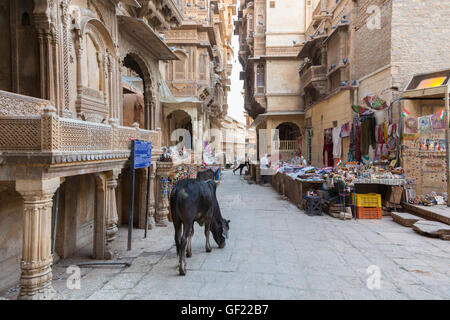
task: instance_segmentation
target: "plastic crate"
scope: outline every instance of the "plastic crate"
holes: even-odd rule
[[[355,203],[355,197],[356,199],[356,207],[375,208],[380,208],[382,207],[381,194],[371,193],[369,194],[353,194],[352,199],[352,204],[354,207]]]
[[[382,208],[366,207],[356,207],[356,215],[358,219],[382,219]]]

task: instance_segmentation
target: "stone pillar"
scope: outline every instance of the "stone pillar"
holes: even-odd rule
[[[95,204],[94,229],[93,254],[93,258],[99,260],[103,260],[107,257],[106,248],[106,233],[107,191],[107,177],[106,173],[96,173],[95,176],[96,187]]]
[[[116,196],[116,189],[118,186],[118,177],[120,173],[119,170],[115,171],[99,173],[95,175],[96,187],[96,208],[94,222],[94,258],[100,260],[109,260],[113,259],[113,251],[111,247],[111,243],[116,237],[118,230],[118,218]]]
[[[51,252],[52,209],[53,205],[53,196],[60,184],[60,178],[45,180],[20,180],[16,181],[16,191],[21,194],[24,199],[23,225],[23,242],[21,268],[21,286],[19,299],[26,300],[30,300],[53,299],[56,293],[52,286],[52,270],[51,268],[53,260]]]
[[[106,191],[106,242],[105,259],[109,260],[113,259],[113,251],[111,247],[112,240],[115,240],[118,230],[118,218],[116,198],[116,190],[118,186],[118,177],[121,171],[113,171],[107,175],[106,186],[107,186]]]
[[[155,189],[156,183],[155,185],[156,173],[156,165],[152,163],[151,167],[150,168],[151,172],[150,191],[150,199],[149,220],[149,229],[153,229],[155,226],[155,212],[156,214],[155,205],[156,201],[155,198],[156,196]]]
[[[161,162],[157,161],[157,169],[156,173],[159,184],[159,188],[158,207],[155,218],[156,222],[156,226],[160,227],[164,227],[168,226],[169,204],[169,182],[168,178],[173,169],[173,162]]]
[[[145,229],[145,219],[147,204],[147,190],[148,174],[148,170],[150,170],[150,187],[148,201],[149,199],[149,222],[148,226],[149,230],[153,229],[155,225],[155,185],[154,181],[156,176],[156,171],[155,166],[153,163],[150,169],[142,169],[138,170],[138,180],[139,184],[138,191],[138,197],[139,205],[138,203],[139,219],[138,223],[140,229]]]

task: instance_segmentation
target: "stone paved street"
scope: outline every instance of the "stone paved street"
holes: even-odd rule
[[[188,260],[188,272],[186,277],[178,276],[176,254],[173,237],[173,227],[151,230],[149,239],[143,240],[141,231],[135,231],[134,251],[126,252],[126,229],[122,229],[120,237],[115,244],[122,261],[133,261],[130,268],[82,268],[81,290],[67,290],[65,268],[75,261],[83,261],[82,257],[61,261],[54,267],[54,285],[62,299],[446,299],[450,299],[450,243],[442,240],[426,238],[415,233],[412,229],[403,227],[386,217],[381,221],[342,221],[327,216],[310,218],[287,201],[282,200],[272,188],[248,184],[228,171],[224,173],[224,180],[218,190],[219,199],[224,217],[231,219],[231,232],[226,248],[221,250],[215,245],[212,253],[205,253],[203,228],[196,225],[196,231],[193,241],[193,257]],[[381,289],[372,291],[367,288],[367,267],[377,265],[381,270]]]

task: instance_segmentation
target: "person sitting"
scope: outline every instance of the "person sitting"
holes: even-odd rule
[[[272,164],[271,163],[271,155],[269,154],[265,154],[264,157],[261,158],[260,163],[260,172],[262,179],[262,184],[264,185],[270,183],[271,181],[270,169]]]
[[[240,175],[242,175],[242,172],[245,167],[247,167],[248,171],[249,169],[249,161],[247,160],[246,162],[242,164],[242,162],[239,166],[233,170],[233,174],[236,174],[234,173],[238,170],[240,170]]]

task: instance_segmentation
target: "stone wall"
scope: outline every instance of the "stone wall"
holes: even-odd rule
[[[23,218],[22,211],[23,213],[23,200],[19,194],[8,188],[8,189],[0,192],[0,205],[1,203],[0,213],[0,291],[8,288],[15,284],[19,280],[20,274],[20,263],[22,250]]]
[[[300,79],[298,73],[298,61],[294,59],[290,60],[269,60],[266,64],[266,84],[267,106],[267,112],[280,111],[300,111],[303,106],[300,97],[299,88],[300,90]]]
[[[382,0],[358,0],[355,10],[354,33],[354,56],[352,76],[353,79],[359,79],[374,72],[379,69],[391,63],[391,21],[392,1]],[[370,6],[377,6],[380,11],[380,28],[371,29],[371,23],[375,13],[371,11],[367,12]]]
[[[393,1],[392,14],[392,63],[395,69],[394,78],[394,85],[400,90],[404,90],[413,75],[417,73],[422,73],[435,71],[450,68],[450,52],[448,49],[448,42],[450,31],[450,25],[447,20],[450,15],[450,1],[444,0],[425,1],[409,0],[404,1]]]
[[[316,104],[306,112],[305,119],[311,118],[311,122],[313,130],[313,135],[311,139],[311,164],[320,168],[324,166],[323,161],[324,129],[333,128],[333,122],[337,120],[337,126],[341,126],[346,123],[352,121],[351,102],[352,100],[351,91],[347,90],[344,90],[329,98]],[[343,145],[342,160],[346,163],[349,144],[349,138],[344,138],[342,144]],[[307,158],[307,141],[306,137],[303,141],[303,147],[305,158]]]

